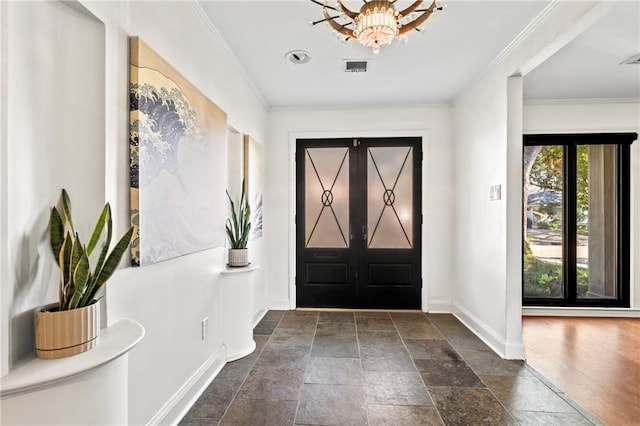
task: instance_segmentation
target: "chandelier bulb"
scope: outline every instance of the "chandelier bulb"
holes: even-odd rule
[[[399,41],[403,44],[407,44],[408,42],[408,37],[404,34],[399,37]]]
[[[375,55],[377,55],[380,51],[380,46],[377,44],[373,46],[372,50]]]

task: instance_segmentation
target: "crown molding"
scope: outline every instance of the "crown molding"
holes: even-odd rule
[[[569,98],[563,99],[524,99],[524,105],[553,105],[598,104],[625,104],[640,103],[640,98],[577,98],[573,99]]]
[[[444,107],[449,109],[452,105],[448,103],[416,104],[406,103],[408,104],[364,104],[342,105],[321,105],[316,107],[312,106],[290,107],[274,107],[270,108],[269,112],[309,112],[332,111],[352,111],[375,110],[406,109],[440,108]]]
[[[530,21],[527,25],[474,79],[456,96],[454,98],[451,103],[453,105],[457,104],[468,92],[492,70],[499,64],[523,42],[526,38],[543,24],[554,11],[558,8],[562,1],[563,0],[551,0],[549,4],[537,15]]]

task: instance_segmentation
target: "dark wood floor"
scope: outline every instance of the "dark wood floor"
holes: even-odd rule
[[[640,425],[640,319],[600,318],[529,317],[524,317],[523,322],[523,336],[526,349],[527,362],[556,386],[606,425]]]

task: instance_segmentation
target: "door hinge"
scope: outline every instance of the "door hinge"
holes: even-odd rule
[[[423,224],[424,223],[423,218],[423,214],[421,214],[421,222],[419,223]]]
[[[420,287],[422,290],[423,286],[423,280],[421,277],[420,283]]]

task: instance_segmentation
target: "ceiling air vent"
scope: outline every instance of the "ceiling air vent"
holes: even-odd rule
[[[621,63],[621,65],[623,64],[636,65],[640,65],[640,54],[637,54],[627,59]]]
[[[304,64],[308,62],[312,58],[309,52],[302,50],[294,50],[286,53],[285,58],[295,65]]]
[[[345,64],[345,72],[349,73],[353,72],[357,73],[362,72],[366,72],[367,70],[367,61],[346,61]]]

